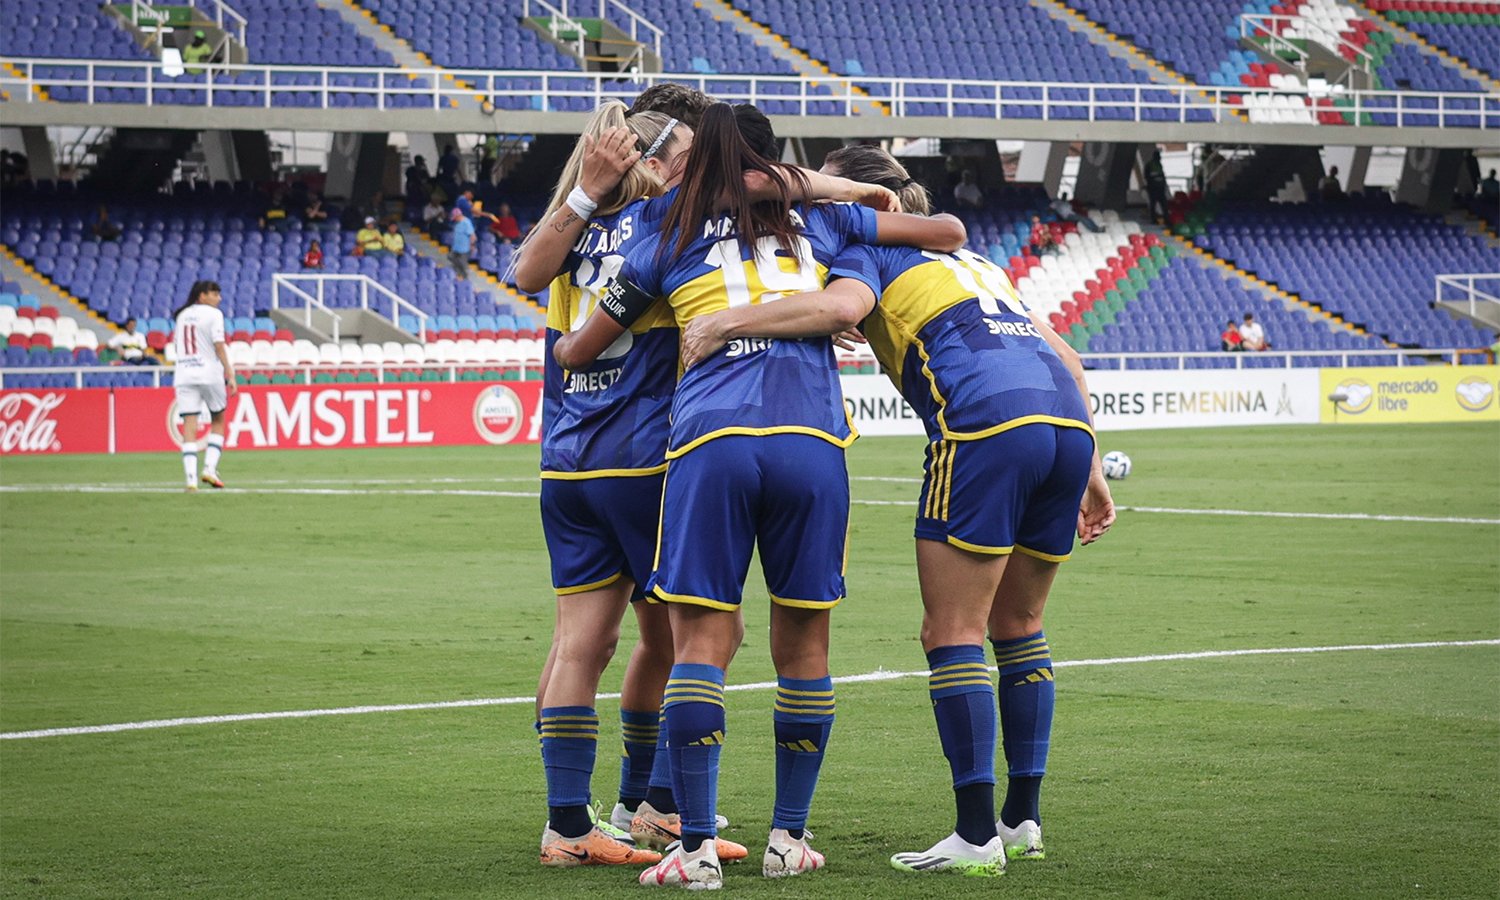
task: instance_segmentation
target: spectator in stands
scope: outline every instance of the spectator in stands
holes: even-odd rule
[[[1344,193],[1338,177],[1339,169],[1335,166],[1329,169],[1328,173],[1319,183],[1319,190],[1320,198],[1325,202],[1334,202],[1344,199]]]
[[[1161,151],[1158,146],[1152,152],[1144,168],[1143,176],[1148,196],[1148,211],[1151,216],[1164,219],[1168,212],[1168,185],[1161,159]]]
[[[954,198],[960,206],[968,208],[978,208],[982,206],[984,201],[983,194],[977,183],[975,174],[972,169],[965,169],[962,174],[960,182],[954,187]]]
[[[439,160],[437,175],[438,183],[448,197],[457,196],[460,176],[461,159],[452,144],[447,144]]]
[[[312,197],[308,204],[304,207],[302,216],[304,224],[315,227],[327,221],[329,217],[328,213],[324,206],[324,198],[322,194],[317,194]]]
[[[314,238],[310,245],[302,260],[302,268],[310,270],[321,270],[323,267],[323,253],[320,242]]]
[[[202,30],[196,30],[190,43],[181,50],[182,61],[187,65],[186,72],[195,75],[203,74],[204,69],[201,65],[195,66],[191,64],[211,62],[214,55],[214,48],[206,42],[206,33]]]
[[[439,202],[436,195],[428,197],[427,205],[422,209],[421,217],[424,229],[431,235],[435,236],[445,228],[444,221],[444,208]]]
[[[287,222],[287,212],[283,192],[278,188],[272,194],[263,209],[258,221],[261,228],[279,231],[283,230]]]
[[[482,184],[491,184],[498,158],[499,141],[494,135],[489,135],[485,140],[482,146],[477,171],[476,181]]]
[[[416,155],[412,164],[406,168],[404,175],[404,192],[409,210],[416,211],[421,205],[424,199],[430,197],[432,189],[431,183],[432,179],[423,156]]]
[[[1500,200],[1500,180],[1497,180],[1497,173],[1495,169],[1491,169],[1486,178],[1481,181],[1479,187],[1479,194],[1482,199],[1491,201]]]
[[[1102,227],[1093,222],[1088,216],[1079,214],[1075,204],[1070,202],[1066,192],[1060,192],[1057,198],[1049,205],[1061,221],[1078,223],[1095,234],[1103,231]]]
[[[121,228],[110,221],[107,207],[102,204],[98,207],[98,217],[95,223],[90,228],[91,233],[101,241],[114,241],[118,239],[122,232]]]
[[[156,365],[156,360],[145,353],[148,347],[146,335],[138,330],[136,317],[126,318],[122,331],[112,336],[107,342],[107,346],[118,353],[122,361],[128,365]]]
[[[354,253],[358,256],[377,257],[384,255],[386,251],[383,237],[377,226],[377,220],[373,217],[366,217],[363,226],[356,234],[356,245]]]
[[[1270,347],[1263,328],[1260,324],[1254,321],[1253,313],[1246,312],[1239,330],[1242,340],[1243,349],[1250,351],[1264,351]]]
[[[473,223],[456,205],[450,214],[452,226],[450,261],[459,279],[467,281],[470,254],[474,241],[475,233]]]
[[[0,151],[0,182],[7,186],[13,186],[27,179],[29,164],[24,154],[7,151]]]
[[[1244,350],[1243,341],[1241,334],[1235,321],[1231,319],[1226,322],[1225,330],[1221,334],[1221,350],[1228,352],[1238,352]]]
[[[644,112],[660,112],[677,119],[696,131],[699,126],[703,114],[713,102],[706,94],[689,86],[673,83],[659,83],[648,88],[639,95],[626,115],[633,115]]]
[[[1029,238],[1029,246],[1034,255],[1039,256],[1044,254],[1057,252],[1057,242],[1054,234],[1047,224],[1042,222],[1039,216],[1034,215],[1032,219],[1031,232]]]
[[[458,197],[455,202],[455,208],[459,209],[466,218],[471,219],[475,216],[474,199],[474,194],[472,190],[464,190]]]
[[[503,202],[499,205],[497,213],[491,216],[490,229],[498,238],[506,242],[512,242],[520,239],[521,235],[519,224],[508,203]]]
[[[397,222],[393,221],[387,224],[386,234],[382,238],[384,250],[387,254],[397,257],[404,255],[406,244]]]

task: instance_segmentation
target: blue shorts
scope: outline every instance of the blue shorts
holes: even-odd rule
[[[963,441],[942,440],[929,444],[915,530],[916,538],[943,542],[978,553],[1001,555],[1017,552],[1053,562],[1065,561],[1072,551],[1080,502],[1089,477],[1094,451],[1093,435],[1083,429],[1030,423],[977,440]]]
[[[773,604],[814,609],[830,609],[844,597],[844,571],[849,509],[849,485],[844,450],[822,439],[806,435],[778,433],[766,436],[728,436],[715,438],[670,461],[664,491],[660,540],[649,593],[657,599],[733,611],[740,603],[753,549],[758,545],[765,582]]]
[[[541,489],[541,519],[551,563],[552,582],[558,595],[575,594],[604,587],[625,576],[635,583],[632,599],[642,599],[651,571],[660,509],[663,473],[640,476],[581,479],[543,479]]]

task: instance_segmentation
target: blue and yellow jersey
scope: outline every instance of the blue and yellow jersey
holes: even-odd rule
[[[1067,367],[1031,322],[1026,309],[1004,271],[986,259],[964,249],[948,255],[904,247],[851,246],[833,263],[831,278],[851,277],[871,287],[879,301],[861,326],[873,352],[901,394],[923,420],[930,439],[973,440],[1029,423],[1041,422],[1090,430],[1087,408]]]
[[[643,240],[631,250],[620,277],[646,292],[667,298],[679,327],[700,316],[734,307],[769,302],[794,293],[820,290],[834,259],[851,243],[875,240],[876,220],[874,212],[851,204],[804,206],[790,212],[800,232],[792,253],[782,248],[774,237],[761,238],[754,246],[739,240],[733,221],[727,217],[702,222],[695,240],[678,256],[668,247],[658,259],[658,246],[674,238],[661,232]],[[845,412],[831,340],[821,338],[804,340],[740,339],[683,373],[673,404],[669,460],[710,439],[726,435],[809,434],[846,447],[855,437]]]
[[[655,231],[670,202],[667,198],[634,202],[617,213],[592,219],[568,257],[565,271],[551,283],[544,362],[543,422],[541,456],[542,478],[587,478],[652,474],[664,470],[672,397],[677,375],[680,336],[670,308],[664,301],[657,304],[586,369],[567,372],[555,362],[551,349],[559,338],[582,325],[595,308],[600,293],[619,272],[630,247]]]

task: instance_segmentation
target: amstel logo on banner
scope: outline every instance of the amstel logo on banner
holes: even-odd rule
[[[1343,369],[1323,369],[1321,376],[1324,397],[1342,393],[1344,400],[1325,403],[1322,413],[1323,422],[1358,423],[1500,421],[1500,404],[1495,396],[1500,386],[1500,366],[1443,366]]]
[[[524,408],[519,396],[507,385],[495,384],[487,387],[474,399],[473,416],[475,429],[488,443],[500,445],[512,442],[519,433],[525,421]]]

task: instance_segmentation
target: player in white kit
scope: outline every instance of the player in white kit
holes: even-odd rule
[[[227,397],[237,392],[235,374],[226,349],[224,316],[219,309],[222,298],[219,284],[201,279],[193,284],[187,302],[175,312],[174,344],[176,357],[174,377],[177,411],[181,424],[183,461],[187,491],[196,492],[198,479],[196,438],[199,416],[206,411],[211,419],[210,432],[206,440],[202,481],[217,489],[225,487],[216,470],[224,445]]]

